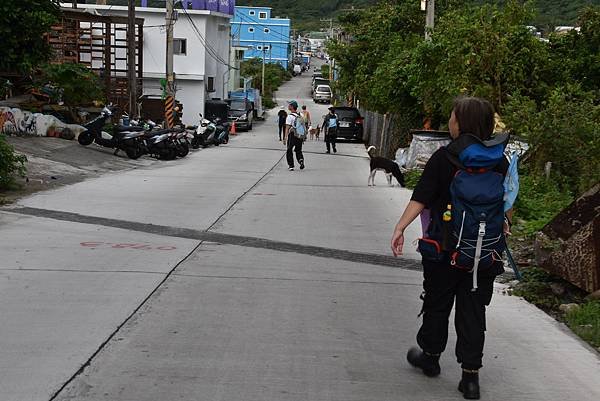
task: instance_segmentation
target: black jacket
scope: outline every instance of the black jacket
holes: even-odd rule
[[[286,119],[288,114],[285,110],[281,110],[278,112],[278,116],[279,120],[278,120],[280,125],[285,125]]]

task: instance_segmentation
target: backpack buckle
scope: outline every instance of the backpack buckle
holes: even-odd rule
[[[486,229],[485,231],[486,223],[487,222],[483,221],[481,223],[480,221],[478,233],[480,237],[483,237],[485,235]]]

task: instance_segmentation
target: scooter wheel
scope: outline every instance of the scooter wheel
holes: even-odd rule
[[[188,155],[189,151],[190,151],[189,146],[186,142],[185,144],[178,145],[178,156],[182,158]]]
[[[164,149],[160,154],[160,159],[165,160],[172,160],[176,158],[177,157],[177,153],[176,149],[172,148],[167,148],[169,149]]]
[[[137,147],[127,147],[125,150],[126,153],[129,158],[134,160],[139,158],[142,154],[141,150]]]
[[[78,137],[78,141],[81,145],[85,146],[90,145],[93,141],[93,135],[89,132],[91,131],[85,131],[81,133],[80,133]]]

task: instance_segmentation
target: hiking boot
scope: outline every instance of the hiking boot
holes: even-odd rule
[[[305,167],[304,162],[302,159],[300,162],[300,168],[302,171]]]
[[[415,347],[413,347],[408,351],[407,355],[407,359],[409,363],[413,366],[421,369],[426,376],[430,377],[434,377],[439,375],[441,371],[440,367],[439,362],[440,355],[428,354]]]
[[[331,153],[331,152],[329,150],[324,153],[329,154]]]
[[[294,171],[294,167],[288,167],[289,172],[290,171]]]
[[[461,381],[459,383],[458,390],[462,393],[464,398],[471,400],[476,400],[480,399],[480,390],[477,370],[463,370],[462,377]]]
[[[337,151],[334,147],[333,152],[336,153],[337,153]]]

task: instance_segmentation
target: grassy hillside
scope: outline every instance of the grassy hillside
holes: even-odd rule
[[[305,30],[316,30],[327,27],[328,23],[319,21],[321,19],[334,18],[345,10],[353,8],[361,8],[376,4],[379,0],[236,0],[237,5],[263,6],[272,7],[274,16],[291,17],[295,29]],[[560,25],[571,25],[575,23],[578,13],[583,7],[591,5],[600,6],[600,0],[532,0],[536,3],[539,13],[534,24],[540,27],[544,27]],[[502,3],[506,0],[464,0],[478,4],[494,2]],[[149,0],[150,6],[164,6],[165,0]],[[128,0],[108,0],[107,4],[126,5]],[[80,3],[96,3],[96,0],[79,0]],[[139,4],[140,0],[135,1]],[[410,0],[416,2],[419,0]]]
[[[287,16],[293,19],[294,28],[302,30],[324,28],[328,24],[318,21],[322,18],[329,18],[336,15],[346,9],[366,7],[375,4],[378,0],[251,0],[237,0],[236,4],[241,5],[264,6],[273,7],[273,15]],[[575,23],[579,10],[588,5],[600,5],[600,0],[535,0],[539,12],[535,24],[541,26],[571,25]],[[476,3],[492,2],[496,1],[500,3],[504,0],[471,0]]]

